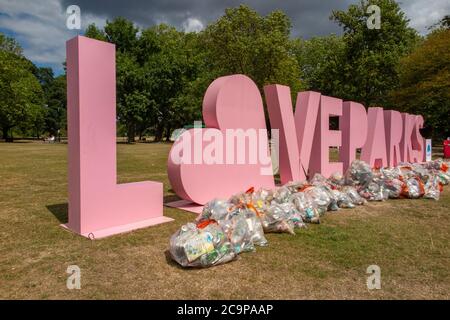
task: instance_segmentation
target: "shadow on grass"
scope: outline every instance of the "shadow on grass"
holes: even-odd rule
[[[173,202],[175,201],[182,200],[181,198],[174,194],[170,194],[172,195],[165,195],[163,198],[163,203]]]
[[[177,263],[172,257],[169,250],[165,250],[164,253],[166,261],[169,266],[183,271],[186,272],[197,270],[205,270],[205,268],[201,267],[184,267]]]
[[[16,144],[20,144],[33,143],[33,141],[18,140],[16,141],[17,140],[9,141],[1,140],[0,143],[5,144],[10,144],[8,145]]]
[[[68,203],[60,203],[62,204],[47,205],[46,208],[58,219],[60,223],[64,224],[68,222]]]
[[[175,261],[174,262],[173,258],[172,258],[169,250],[165,250],[167,251],[164,251],[165,258],[168,265],[175,268],[182,270],[186,269],[184,268]]]

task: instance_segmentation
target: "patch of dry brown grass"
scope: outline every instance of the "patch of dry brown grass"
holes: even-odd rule
[[[67,217],[66,145],[22,144],[0,144],[0,244],[0,298],[27,299],[31,298],[44,299],[244,299],[353,299],[358,298],[381,299],[448,299],[450,290],[449,267],[450,263],[449,236],[450,193],[447,187],[440,201],[424,200],[395,200],[327,214],[320,225],[309,225],[308,229],[298,231],[296,236],[281,234],[268,234],[269,246],[252,253],[243,253],[237,261],[208,269],[182,269],[167,257],[168,242],[171,235],[183,224],[194,219],[193,214],[170,208],[164,208],[165,215],[174,218],[174,222],[100,240],[91,241],[66,231],[59,226]],[[166,160],[170,144],[145,144],[127,145],[119,144],[118,149],[119,182],[150,180],[163,181],[166,198],[173,197],[166,174]],[[380,265],[382,277],[382,290],[369,291],[366,286],[366,268],[372,264]],[[81,290],[66,289],[67,265],[76,264],[82,269]]]

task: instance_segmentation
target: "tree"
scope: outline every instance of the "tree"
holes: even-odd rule
[[[449,29],[450,27],[450,15],[447,15],[443,17],[440,22],[440,26],[443,28]]]
[[[121,17],[117,17],[112,21],[107,21],[104,29],[104,33],[108,41],[116,45],[116,50],[122,53],[125,52],[131,52],[135,50],[138,41],[137,34],[139,30],[138,28],[134,26],[133,22]]]
[[[0,50],[3,51],[8,52],[16,56],[21,56],[23,55],[23,51],[19,44],[13,38],[7,37],[4,34],[0,33]]]
[[[146,49],[142,55],[145,74],[146,87],[149,91],[150,100],[154,103],[153,115],[149,122],[155,126],[155,141],[160,141],[165,133],[167,140],[173,128],[178,124],[176,120],[183,116],[179,111],[180,104],[176,103],[177,99],[181,96],[187,83],[193,79],[197,73],[191,59],[191,53],[188,49],[188,36],[172,27],[163,24],[144,30],[140,39],[141,47]]]
[[[437,28],[439,29],[440,28],[449,29],[450,27],[450,15],[445,15],[440,21],[429,27],[428,26],[428,30],[433,30]]]
[[[349,6],[347,11],[333,11],[330,18],[336,21],[344,30],[345,51],[340,73],[344,84],[341,97],[345,99],[359,101],[367,106],[382,105],[387,104],[387,94],[398,85],[399,79],[397,66],[400,59],[412,50],[418,38],[416,31],[408,26],[409,21],[394,0],[361,0],[358,4]],[[381,24],[380,29],[368,29],[367,20],[370,14],[366,12],[369,5],[377,5],[381,11]]]
[[[106,41],[108,40],[106,36],[104,31],[98,28],[95,24],[96,23],[89,24],[85,31],[85,36],[90,38],[102,41]]]
[[[19,45],[12,39],[0,34],[0,126],[2,130],[3,139],[13,141],[9,134],[14,127],[25,127],[39,120],[43,111],[43,93],[39,82],[33,73],[34,65],[22,56],[22,51]]]
[[[67,111],[66,107],[67,103],[66,90],[66,75],[60,75],[52,80],[50,84],[49,82],[48,88],[44,87],[44,92],[46,104],[45,130],[51,134],[56,136],[66,129],[67,123]]]
[[[139,106],[135,103],[145,101],[140,94],[143,90],[142,86],[143,80],[143,75],[136,57],[138,40],[137,36],[138,30],[131,21],[119,17],[111,21],[107,21],[104,30],[100,30],[93,24],[89,25],[85,32],[85,36],[104,41],[114,43],[116,47],[117,108],[118,120],[125,125],[127,132],[127,138],[129,143],[134,142],[137,122],[143,119],[143,110],[146,106]]]
[[[156,141],[160,141],[164,136],[168,138],[173,128],[184,124],[191,119],[196,112],[183,112],[189,109],[200,110],[201,101],[194,106],[189,96],[192,92],[185,89],[197,78],[200,71],[205,69],[199,66],[202,62],[196,34],[187,34],[167,25],[162,24],[145,29],[138,35],[138,29],[134,27],[132,23],[122,18],[119,18],[107,23],[104,31],[99,29],[94,25],[90,25],[86,32],[86,36],[115,43],[117,47],[116,59],[117,71],[117,97],[118,119],[121,125],[125,127],[127,132],[128,142],[133,142],[136,134],[141,137],[146,130],[152,128],[154,132]]]
[[[345,44],[342,37],[334,35],[320,37],[314,37],[308,40],[303,40],[297,39],[295,52],[301,71],[301,79],[308,90],[318,91],[325,95],[336,96],[342,96],[342,92],[346,84],[345,83],[341,73],[341,67],[344,59],[345,49]]]
[[[294,44],[290,37],[291,23],[287,15],[280,11],[274,11],[263,17],[249,7],[242,5],[238,7],[226,9],[224,15],[206,28],[202,35],[205,48],[208,52],[207,62],[214,74],[225,75],[239,73],[247,75],[255,81],[262,92],[263,85],[277,83],[290,86],[293,92],[297,92],[301,88],[300,79],[300,69],[294,53]]]
[[[424,42],[415,49],[412,53],[401,60],[398,68],[400,76],[400,84],[398,89],[392,91],[390,96],[392,104],[402,111],[414,114],[420,114],[424,116],[428,125],[433,128],[433,138],[438,139],[445,138],[450,135],[449,129],[450,99],[450,29],[441,28],[430,33]]]
[[[145,115],[147,111],[147,105],[138,105],[137,102],[140,101],[141,103],[148,102],[148,98],[144,100],[143,95],[149,96],[144,87],[144,72],[136,60],[136,57],[131,54],[133,53],[126,52],[122,53],[118,52],[116,58],[116,65],[117,73],[116,77],[117,85],[117,110],[118,120],[124,124],[127,129],[127,140],[129,144],[135,142],[136,126],[145,119]]]

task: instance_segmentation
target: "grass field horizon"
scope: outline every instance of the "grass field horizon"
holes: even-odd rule
[[[319,225],[308,225],[307,229],[297,230],[296,235],[280,234],[268,234],[269,247],[256,247],[256,252],[242,254],[237,261],[206,269],[183,269],[168,257],[169,238],[180,226],[194,219],[195,214],[164,206],[164,214],[176,221],[103,239],[92,241],[63,229],[59,224],[67,222],[67,145],[29,142],[0,143],[0,289],[0,299],[341,299],[450,299],[449,267],[450,263],[449,231],[450,227],[450,186],[446,186],[439,201],[423,199],[413,200],[391,200],[326,214]],[[171,143],[117,144],[119,183],[151,180],[164,182],[164,202],[178,199],[171,190],[166,171],[166,162]],[[368,290],[366,284],[368,265],[380,265],[382,289]],[[81,290],[68,290],[66,286],[68,265],[78,265],[81,270]]]

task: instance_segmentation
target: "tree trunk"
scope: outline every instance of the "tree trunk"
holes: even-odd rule
[[[10,137],[8,134],[11,128],[12,127],[6,127],[8,128],[3,128],[3,138],[5,141],[6,142],[13,142],[13,138],[12,133]]]
[[[167,129],[166,127],[165,138],[165,139],[167,142],[170,141],[171,134],[171,130],[172,131],[170,127],[168,127]]]
[[[130,143],[134,143],[135,141],[135,128],[134,123],[129,123],[127,127],[127,142]]]
[[[5,141],[8,139],[8,134],[9,128],[3,128],[2,131],[3,134],[2,137]]]
[[[163,134],[163,126],[161,125],[157,125],[156,128],[155,133],[155,137],[154,141],[156,142],[160,142],[162,140]]]

